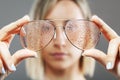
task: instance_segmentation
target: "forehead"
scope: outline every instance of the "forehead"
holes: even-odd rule
[[[59,2],[55,4],[55,5],[49,13],[47,14],[46,19],[82,19],[83,17],[82,13],[80,9],[76,3],[71,0],[60,0]]]

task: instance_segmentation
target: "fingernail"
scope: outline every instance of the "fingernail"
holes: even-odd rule
[[[16,68],[14,64],[12,64],[10,68],[11,70],[16,71]]]
[[[90,51],[89,50],[85,50],[82,54],[82,56],[85,56],[89,55]]]
[[[36,58],[38,57],[37,53],[33,56]]]
[[[25,48],[27,52],[28,50],[28,53],[33,53],[31,57],[37,58],[38,57],[37,52],[30,50],[26,48]]]
[[[108,62],[106,66],[106,70],[107,68],[108,70],[113,68],[113,66],[112,62]]]
[[[91,18],[91,20],[95,18],[95,17],[99,17],[97,15],[93,15]]]
[[[26,34],[26,32],[23,27],[22,27],[20,35],[23,36],[27,35]]]
[[[22,18],[25,19],[30,20],[30,17],[27,15],[26,15]]]
[[[35,54],[34,56],[30,56],[30,58],[37,58],[39,57]]]
[[[6,72],[3,66],[2,68],[2,74],[5,74]]]
[[[84,53],[82,53],[82,56],[86,56],[86,54]]]

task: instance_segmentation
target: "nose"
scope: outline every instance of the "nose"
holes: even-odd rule
[[[56,32],[54,36],[54,46],[59,48],[67,46],[66,45],[66,37],[64,31],[62,27],[56,27]]]

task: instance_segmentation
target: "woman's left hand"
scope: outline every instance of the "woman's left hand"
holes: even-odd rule
[[[96,16],[94,16],[91,18],[91,22],[92,21],[97,24],[98,28],[99,28],[105,37],[109,42],[109,44],[107,54],[106,54],[103,52],[97,49],[93,49],[85,50],[85,51],[82,55],[84,56],[91,57],[98,61],[99,62],[104,66],[106,67],[106,69],[113,73],[120,79],[120,36],[112,29],[106,24],[103,20]]]

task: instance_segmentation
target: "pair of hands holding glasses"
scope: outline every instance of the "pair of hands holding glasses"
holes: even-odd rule
[[[24,17],[4,27],[0,30],[0,74],[3,75],[9,75],[7,74],[13,72],[17,69],[16,68],[15,66],[24,59],[28,58],[29,57],[37,57],[37,56],[36,52],[46,47],[54,37],[56,28],[54,22],[57,21],[64,21],[65,24],[63,28],[66,35],[71,44],[75,46],[77,48],[84,51],[82,54],[84,56],[91,57],[98,61],[99,62],[104,66],[106,67],[106,69],[113,73],[118,77],[120,78],[120,38],[118,34],[99,18],[100,17],[94,16],[90,19],[92,20],[80,20],[82,19],[74,20],[46,20],[30,21],[29,17],[28,16],[24,16]],[[10,44],[15,34],[20,34],[20,38],[23,46],[25,49],[19,50],[12,55],[10,54],[9,49]],[[109,42],[109,44],[107,54],[99,50],[94,48],[97,43],[99,39],[101,31],[103,33],[106,38]],[[78,36],[73,37],[76,33]]]

